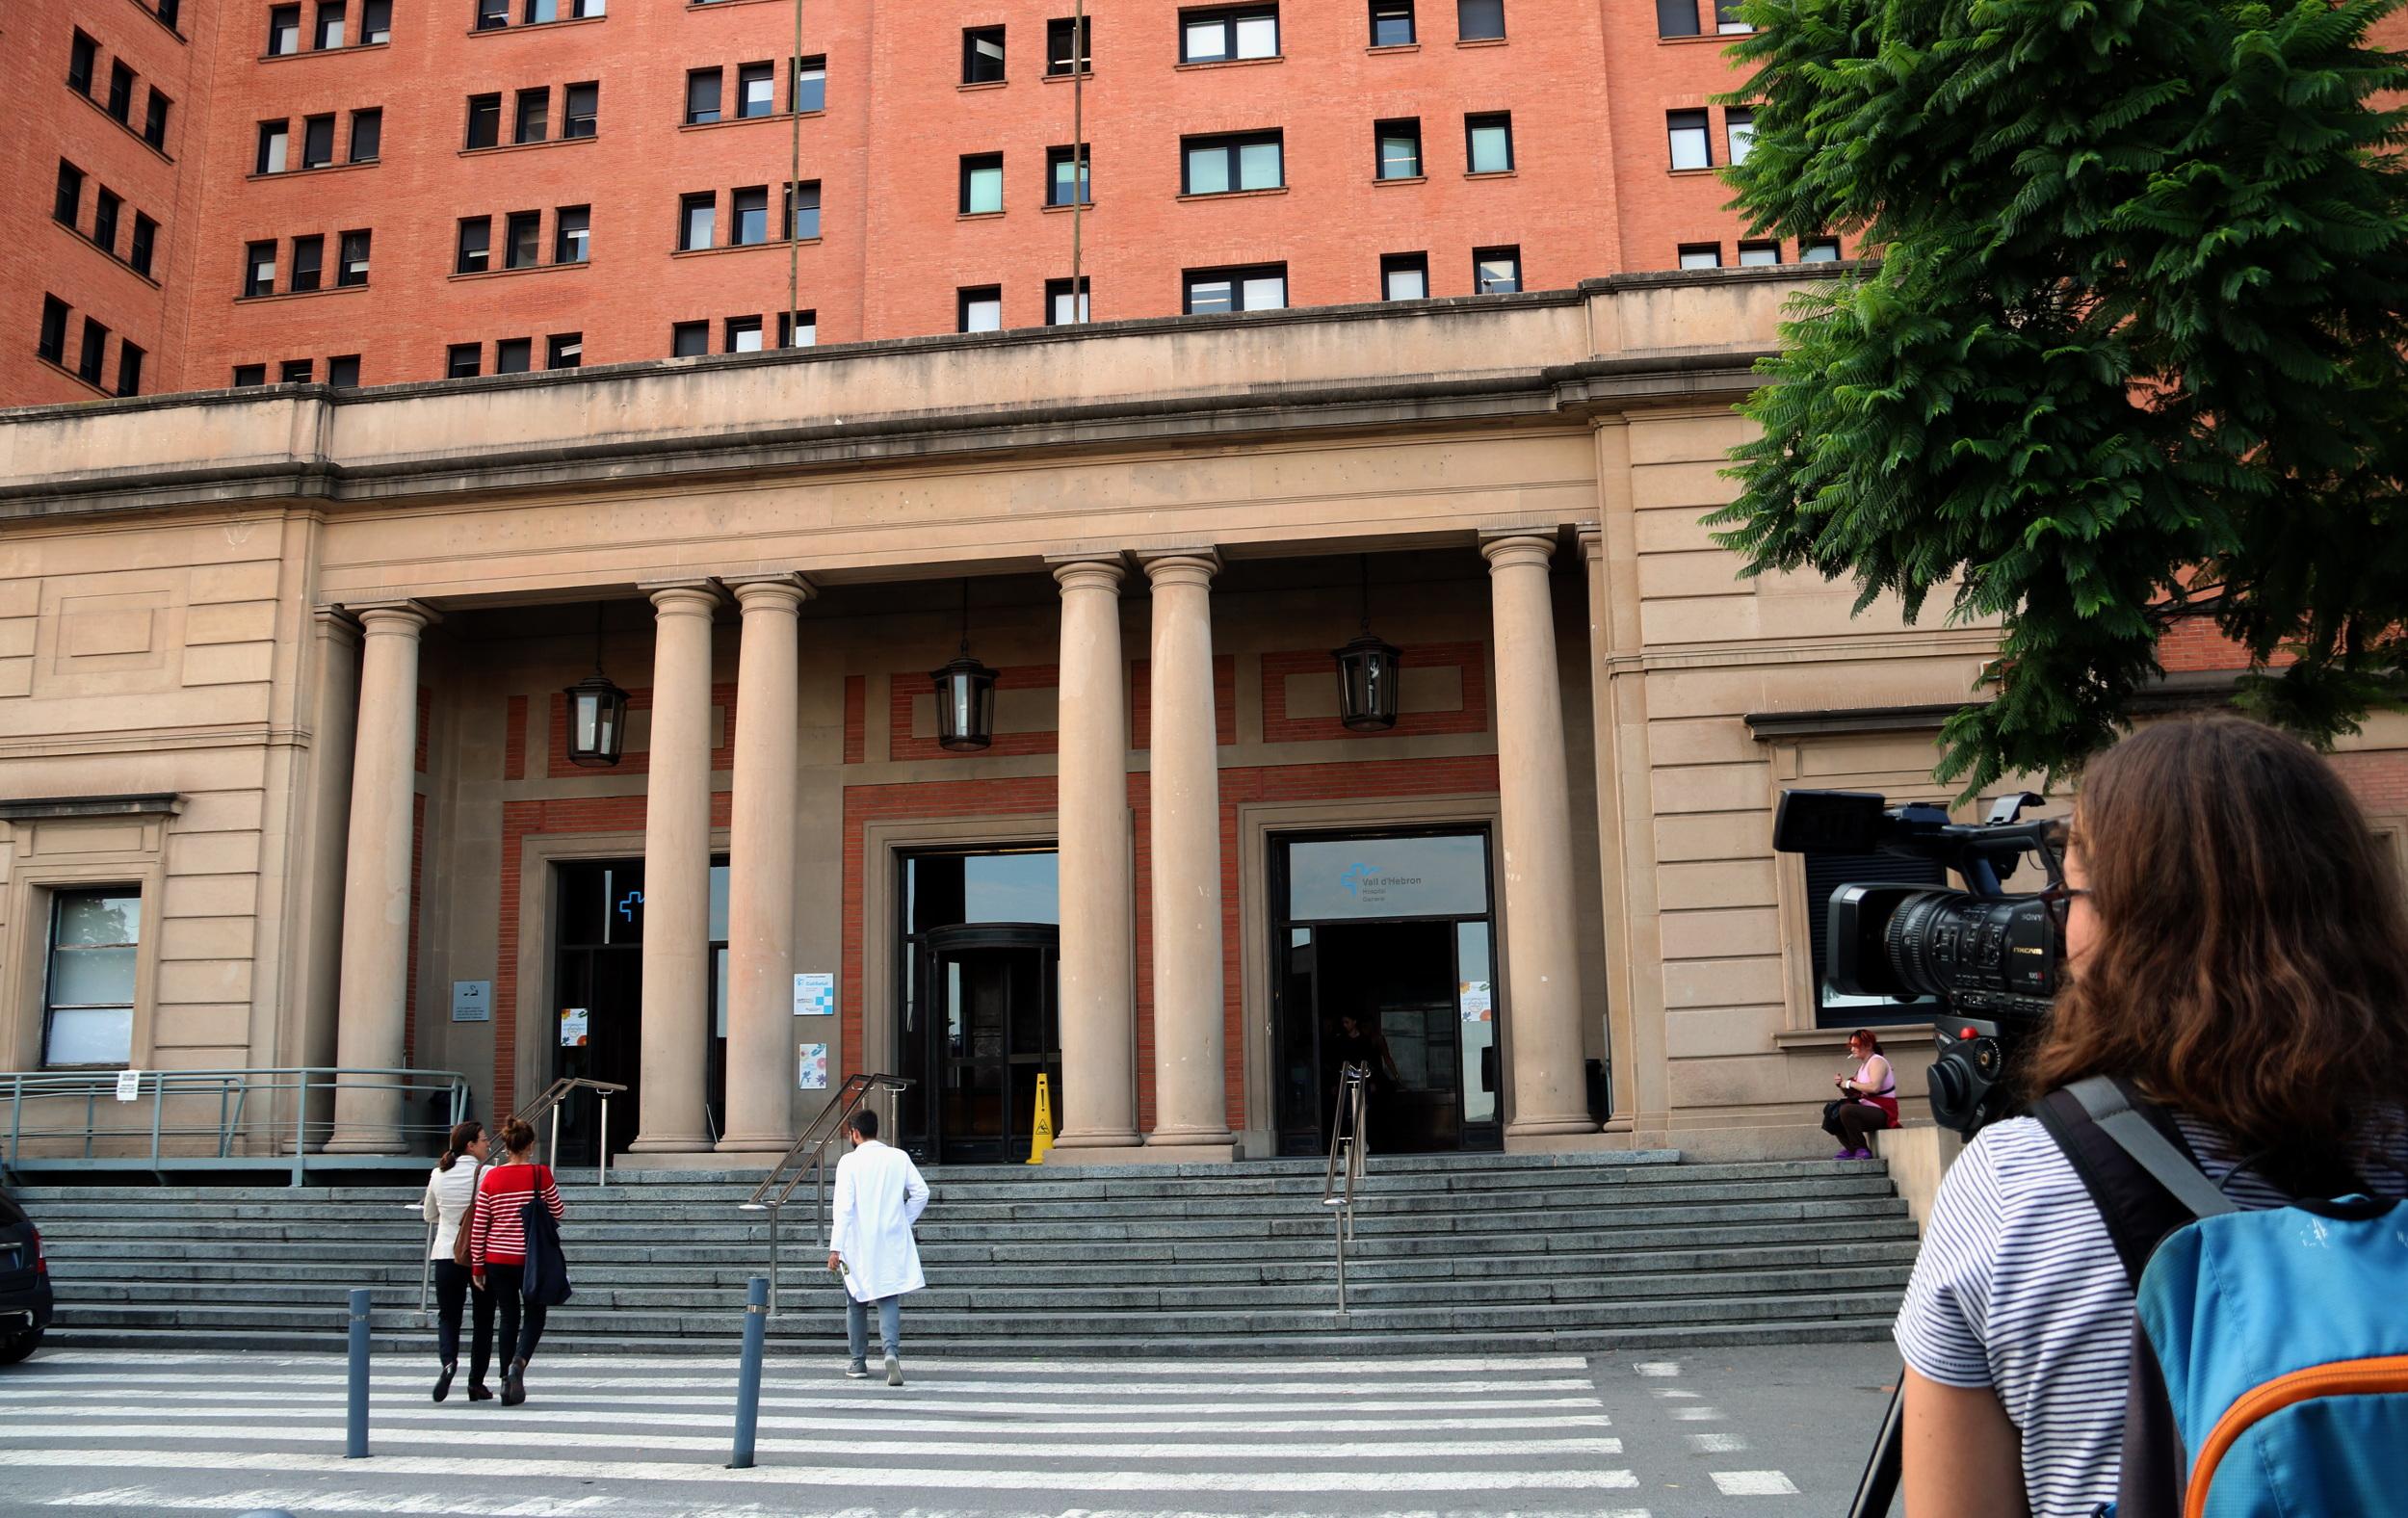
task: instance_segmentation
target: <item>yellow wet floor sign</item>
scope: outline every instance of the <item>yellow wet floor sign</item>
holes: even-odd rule
[[[1055,1127],[1047,1074],[1039,1073],[1036,1079],[1033,1126],[1032,1151],[1027,1165],[1041,1165],[1053,1144]]]

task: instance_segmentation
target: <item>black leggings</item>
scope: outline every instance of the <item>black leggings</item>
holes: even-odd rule
[[[500,1315],[499,1342],[511,1359],[522,1362],[531,1360],[545,1326],[548,1308],[524,1301],[522,1294],[523,1264],[488,1262],[485,1268],[487,1296],[493,1299]]]
[[[473,1306],[473,1335],[471,1351],[470,1383],[483,1384],[491,1358],[496,1302],[492,1293],[471,1291],[471,1271],[448,1259],[434,1262],[434,1281],[438,1310],[438,1350],[441,1364],[457,1365],[459,1336],[464,1311]]]
[[[1838,1106],[1823,1125],[1824,1129],[1850,1148],[1871,1149],[1871,1134],[1887,1129],[1890,1125],[1888,1114],[1883,1109],[1867,1103],[1847,1102]]]

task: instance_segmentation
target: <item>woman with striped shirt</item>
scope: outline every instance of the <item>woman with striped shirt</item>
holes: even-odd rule
[[[471,1227],[472,1283],[477,1289],[495,1293],[500,1320],[498,1343],[510,1351],[501,1401],[513,1406],[525,1400],[524,1373],[544,1328],[547,1308],[522,1299],[522,1275],[526,1255],[524,1208],[537,1198],[555,1219],[564,1217],[564,1208],[550,1169],[530,1159],[537,1138],[531,1125],[513,1116],[503,1123],[499,1133],[508,1153],[507,1161],[486,1169],[478,1190]]]
[[[2090,762],[2065,846],[2065,885],[2054,891],[2069,978],[2024,1075],[2033,1096],[2098,1073],[2120,1078],[2169,1111],[2201,1169],[2242,1208],[2352,1189],[2393,1198],[2408,1193],[2408,1138],[2399,1103],[2408,1086],[2408,917],[2395,866],[2334,770],[2296,741],[2256,724],[2222,716],[2154,724]],[[2037,1120],[2018,1117],[1985,1129],[1946,1173],[1895,1331],[1906,1363],[1902,1479],[1909,1518],[2086,1518],[2116,1498],[2135,1302],[2107,1227],[2071,1165]]]

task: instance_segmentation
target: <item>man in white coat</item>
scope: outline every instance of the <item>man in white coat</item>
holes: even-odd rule
[[[848,1323],[851,1357],[845,1374],[851,1378],[867,1377],[868,1310],[873,1303],[877,1308],[887,1385],[903,1385],[900,1360],[900,1298],[926,1286],[912,1227],[929,1201],[929,1188],[906,1154],[877,1141],[878,1120],[876,1112],[864,1107],[847,1121],[850,1151],[839,1161],[836,1175],[828,1269],[842,1272],[848,1294]]]

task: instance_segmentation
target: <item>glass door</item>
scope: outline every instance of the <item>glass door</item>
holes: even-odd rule
[[[1061,1080],[1056,991],[1058,951],[1053,928],[1019,925],[969,927],[929,934],[923,946],[920,982],[929,1003],[927,1080],[931,1091],[929,1147],[942,1163],[1013,1163],[1027,1160],[1034,1128],[1037,1077],[1047,1076],[1057,1123],[1060,1116]]]

